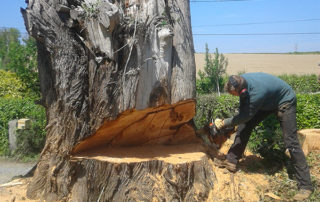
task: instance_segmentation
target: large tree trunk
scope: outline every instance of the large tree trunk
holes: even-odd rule
[[[31,184],[28,188],[28,198],[42,198],[49,201],[63,200],[78,201],[144,200],[169,201],[176,200],[192,201],[205,200],[213,186],[213,174],[208,165],[208,160],[195,135],[192,119],[195,114],[195,64],[190,19],[189,1],[184,0],[29,0],[27,9],[22,9],[28,32],[36,39],[38,48],[38,60],[42,97],[41,103],[47,108],[47,140]]]

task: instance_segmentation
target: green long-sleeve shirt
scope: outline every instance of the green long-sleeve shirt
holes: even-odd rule
[[[275,76],[269,74],[258,72],[260,73],[248,73],[240,75],[247,81],[247,95],[243,97],[240,95],[240,105],[238,114],[230,118],[224,119],[224,123],[225,127],[238,125],[246,122],[253,118],[256,113],[260,110],[264,111],[268,111],[277,110],[279,106],[285,103],[289,102],[293,102],[297,99],[295,93],[291,87],[285,82],[279,78]]]

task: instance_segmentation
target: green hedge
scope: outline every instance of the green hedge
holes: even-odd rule
[[[318,80],[317,75],[313,74],[307,75],[288,75],[284,74],[284,75],[277,76],[289,84],[297,94],[311,93],[320,92],[320,84]],[[208,85],[210,84],[209,80],[203,79],[196,79],[196,83],[197,91],[198,94],[204,94],[210,91],[212,91],[212,85]],[[228,80],[229,76],[225,74],[225,76],[221,78],[221,86],[224,86],[225,84]],[[244,73],[246,72],[239,72],[239,75]],[[219,89],[222,91],[225,89],[221,88]]]
[[[26,131],[18,131],[18,147],[16,155],[21,156],[30,156],[38,154],[42,149],[45,137],[45,130],[46,120],[45,109],[41,106],[37,105],[31,100],[15,98],[0,98],[0,155],[9,155],[8,134],[8,121],[15,119],[28,118],[32,120],[31,129]]]
[[[314,74],[310,74],[312,75],[280,75],[279,78],[280,78],[286,82],[294,89],[296,93],[308,93],[319,92],[320,90],[320,84],[318,83],[317,76]]]
[[[29,93],[28,90],[24,84],[16,74],[14,73],[2,70],[0,70],[0,97],[8,97],[21,98],[25,96],[25,95]]]
[[[258,153],[267,158],[272,158],[281,156],[285,150],[282,137],[282,132],[278,121],[275,115],[271,115],[256,127],[251,136],[248,146],[254,152]],[[232,116],[238,108],[239,104],[238,97],[225,94],[219,97],[213,93],[209,95],[199,95],[197,99],[197,113],[194,120],[197,128],[201,128],[210,121],[211,118],[226,118]],[[297,95],[297,123],[298,129],[313,128],[320,128],[320,94],[304,94],[302,95]]]
[[[232,96],[228,94],[221,94],[221,96],[218,96],[218,94],[207,94],[203,95],[198,95],[197,100],[197,111],[196,115],[194,119],[197,128],[201,128],[205,125],[208,124],[211,119],[220,118],[225,117],[226,118],[231,116],[236,113],[237,110],[239,105],[239,98],[235,96]]]
[[[301,95],[297,95],[297,101],[298,99],[297,106],[297,123],[298,129],[311,128],[320,128],[320,94],[305,94]]]

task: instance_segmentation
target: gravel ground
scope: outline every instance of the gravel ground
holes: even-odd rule
[[[36,164],[34,163],[25,163],[17,162],[13,160],[0,158],[0,184],[6,183],[10,181],[11,181],[12,177],[20,175],[24,175]]]

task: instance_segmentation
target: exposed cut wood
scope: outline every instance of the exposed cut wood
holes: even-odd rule
[[[194,128],[188,127],[188,123],[195,115],[195,100],[186,100],[173,105],[165,105],[160,107],[150,108],[143,110],[129,110],[124,112],[115,120],[106,122],[98,129],[96,133],[79,143],[71,152],[73,154],[99,147],[111,145],[114,146],[131,146],[151,144],[170,144],[179,143],[179,144],[196,141]]]
[[[154,145],[131,147],[113,147],[99,148],[94,150],[86,151],[76,154],[70,158],[74,160],[92,159],[114,163],[133,163],[149,161],[157,160],[172,164],[177,164],[190,163],[194,162],[199,161],[207,155],[204,153],[205,149],[201,145],[197,144],[187,144],[183,145]]]
[[[69,200],[76,201],[97,201],[99,197],[101,201],[206,201],[215,184],[215,175],[209,162],[207,156],[199,151],[199,147],[190,145],[185,148],[179,147],[164,148],[160,153],[170,156],[156,159],[151,158],[146,161],[135,161],[124,162],[122,158],[118,158],[114,159],[110,158],[106,161],[85,158],[76,164],[78,168],[76,173],[79,177],[73,186]],[[126,154],[137,149],[137,153],[152,151],[151,147],[147,151],[144,146],[142,150],[134,147],[132,151],[127,150]],[[115,150],[113,151],[122,153],[125,150]],[[154,150],[156,157],[158,152]],[[86,192],[87,188],[91,193]],[[181,152],[177,151],[182,148]],[[144,154],[151,157],[152,155]],[[182,153],[187,151],[187,154]]]
[[[304,130],[299,130],[297,134],[298,134],[298,138],[301,145],[303,151],[306,157],[309,153],[309,152],[316,151],[316,150],[320,151],[320,129],[302,129]]]

